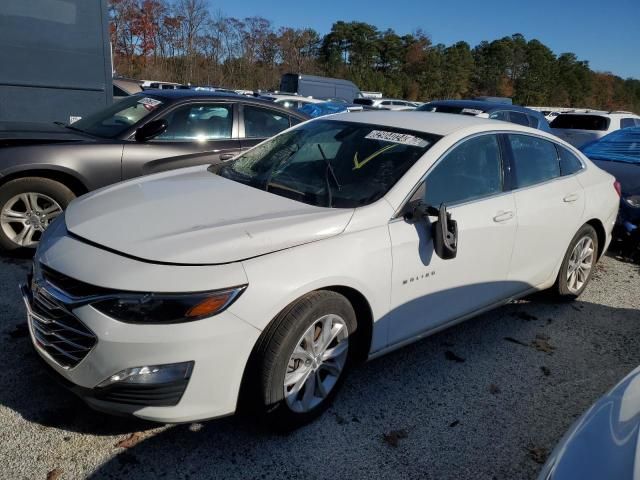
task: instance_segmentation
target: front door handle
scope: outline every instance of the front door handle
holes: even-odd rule
[[[566,203],[571,203],[576,201],[579,199],[579,195],[577,193],[573,193],[564,197],[563,200]]]
[[[223,161],[229,160],[233,158],[236,154],[237,153],[226,153],[220,155],[220,160]]]
[[[514,216],[514,212],[512,211],[499,211],[496,216],[493,217],[494,222],[500,223],[505,222],[513,218]]]

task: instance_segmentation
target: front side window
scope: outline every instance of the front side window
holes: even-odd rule
[[[301,125],[261,144],[232,161],[213,168],[220,176],[279,195],[316,206],[344,208],[354,208],[372,203],[381,198],[440,137],[424,133],[368,124],[323,120],[315,120]]]
[[[532,136],[524,135],[510,134],[508,136],[513,156],[513,167],[515,175],[515,187],[520,188],[544,182],[560,176],[560,168],[555,144],[546,140]]]
[[[203,141],[221,139],[230,139],[232,135],[233,113],[233,108],[231,104],[189,104],[175,108],[163,117],[168,123],[168,128],[164,133],[155,137],[153,141]]]
[[[497,137],[493,135],[484,135],[466,141],[447,154],[428,174],[424,187],[424,200],[427,205],[438,207],[443,203],[447,205],[474,200],[500,193],[503,189],[502,163],[500,149]]]
[[[560,171],[562,176],[570,175],[579,171],[583,168],[581,161],[572,153],[567,149],[556,144],[560,166]]]
[[[244,105],[244,116],[245,138],[266,138],[271,137],[281,132],[289,127],[289,116],[288,116],[277,111],[263,108]]]
[[[636,121],[632,118],[622,118],[621,121],[621,127],[622,129],[636,126]]]

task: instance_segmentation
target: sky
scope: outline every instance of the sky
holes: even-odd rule
[[[640,0],[437,0],[398,0],[378,2],[363,0],[280,0],[273,2],[262,0],[244,0],[236,2],[208,0],[212,10],[219,10],[226,15],[234,17],[262,16],[272,21],[276,27],[285,26],[300,28],[310,27],[322,34],[327,33],[335,21],[363,21],[374,25],[383,30],[392,27],[398,34],[410,33],[420,27],[430,36],[433,43],[451,44],[461,40],[467,41],[473,47],[483,40],[492,40],[520,32],[529,40],[535,38],[547,45],[556,53],[573,52],[582,60],[588,60],[592,69],[599,71],[609,71],[624,78],[631,77],[640,79]]]

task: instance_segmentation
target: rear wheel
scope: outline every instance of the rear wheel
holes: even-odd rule
[[[596,231],[589,225],[584,225],[577,233],[574,237],[566,253],[554,287],[555,292],[560,296],[569,299],[574,299],[581,295],[590,280],[592,272],[597,260],[598,250],[598,239]]]
[[[46,178],[34,177],[28,177],[9,181],[0,188],[0,248],[7,250],[14,250],[22,248],[33,249],[37,246],[43,232],[56,217],[60,215],[75,196],[73,192],[63,184]]]
[[[264,333],[258,349],[258,360],[260,367],[260,409],[271,427],[280,430],[290,430],[307,423],[321,414],[330,404],[340,387],[351,362],[352,351],[350,339],[356,328],[356,316],[350,302],[342,295],[329,291],[316,291],[302,298],[280,315]]]

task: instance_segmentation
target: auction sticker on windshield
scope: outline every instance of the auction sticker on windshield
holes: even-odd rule
[[[423,148],[430,144],[425,140],[409,134],[394,132],[374,130],[364,137],[367,139],[375,140]]]
[[[152,110],[156,108],[163,103],[162,102],[162,101],[148,97],[144,97],[137,102],[143,105],[143,106],[149,110]]]

